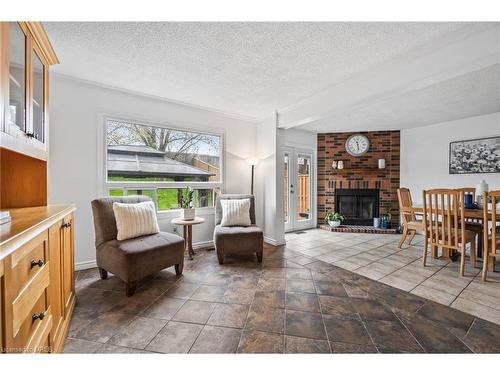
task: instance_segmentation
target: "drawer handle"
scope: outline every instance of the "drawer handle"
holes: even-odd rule
[[[31,260],[31,269],[37,266],[40,267],[42,267],[44,265],[44,261],[41,259],[37,260],[39,261]]]
[[[32,322],[35,322],[37,319],[42,320],[44,319],[45,315],[45,313],[43,312],[38,313],[40,314],[33,314],[32,317]]]
[[[67,222],[69,223],[63,223],[61,227],[63,228],[67,228],[71,227],[71,222]]]

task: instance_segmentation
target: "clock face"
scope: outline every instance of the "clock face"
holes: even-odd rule
[[[363,135],[359,134],[355,135],[353,135],[348,138],[345,146],[348,153],[353,156],[358,156],[362,155],[368,151],[369,147],[369,141],[367,137]]]

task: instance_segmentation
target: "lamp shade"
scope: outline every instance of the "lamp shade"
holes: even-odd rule
[[[246,160],[249,165],[253,165],[254,166],[258,164],[259,160],[259,159],[255,157],[250,157],[252,158],[247,158]]]

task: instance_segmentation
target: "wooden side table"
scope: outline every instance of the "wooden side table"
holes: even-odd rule
[[[195,253],[192,246],[192,226],[195,225],[204,223],[205,219],[196,216],[194,220],[184,220],[180,218],[176,218],[172,219],[171,223],[177,225],[183,225],[183,237],[185,241],[185,250],[188,254],[191,261]]]

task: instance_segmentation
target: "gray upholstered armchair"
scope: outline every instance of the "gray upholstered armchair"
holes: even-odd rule
[[[147,196],[130,196],[96,199],[91,202],[94,220],[95,234],[96,259],[101,278],[106,280],[108,271],[115,275],[126,283],[126,296],[134,295],[138,280],[171,266],[175,266],[176,274],[180,275],[183,269],[184,255],[184,239],[174,234],[162,232],[121,241],[117,240],[117,230],[113,207],[113,202],[128,203],[138,203],[150,200]]]
[[[217,197],[216,202],[215,218],[214,243],[218,258],[219,264],[223,264],[224,260],[224,255],[229,253],[236,254],[250,254],[255,253],[259,262],[262,262],[263,250],[263,233],[261,229],[256,226],[255,213],[255,201],[253,195],[222,194]],[[220,200],[225,199],[245,199],[250,198],[250,220],[252,225],[248,227],[241,227],[237,226],[229,227],[223,227],[220,225],[222,218],[222,208]]]

